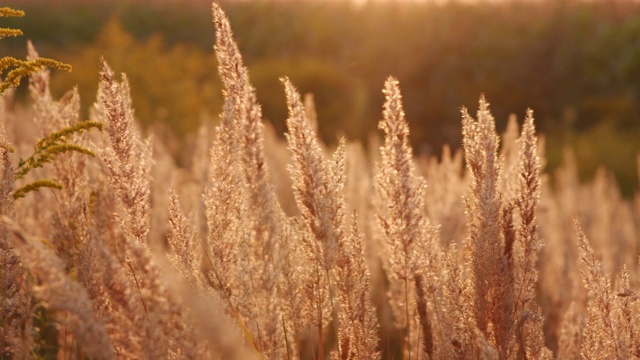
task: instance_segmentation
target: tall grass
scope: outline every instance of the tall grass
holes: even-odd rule
[[[622,198],[614,180],[604,169],[591,184],[579,184],[569,151],[565,166],[554,175],[544,173],[544,140],[536,134],[533,112],[527,111],[521,129],[513,118],[505,135],[498,135],[488,101],[481,96],[476,118],[463,109],[463,152],[452,154],[445,148],[442,159],[413,156],[398,80],[387,78],[380,124],[383,140],[369,149],[343,139],[334,150],[320,142],[312,97],[303,98],[291,81],[283,77],[283,100],[288,106],[286,141],[279,138],[263,120],[258,100],[224,12],[214,3],[215,47],[226,100],[216,130],[202,129],[193,146],[193,164],[189,169],[176,167],[162,145],[144,137],[137,126],[125,75],[119,80],[103,60],[98,95],[91,116],[104,130],[73,133],[75,144],[93,149],[96,159],[76,152],[66,153],[19,179],[14,175],[21,155],[34,138],[80,123],[77,91],[55,101],[48,93],[48,73],[43,70],[30,78],[33,106],[29,109],[14,108],[10,91],[0,101],[0,322],[0,357],[15,359],[55,356],[63,358],[288,359],[507,359],[640,358],[638,311],[638,243],[640,232],[640,205]],[[22,198],[13,198],[14,189],[36,177],[51,179],[63,188],[32,191]]]

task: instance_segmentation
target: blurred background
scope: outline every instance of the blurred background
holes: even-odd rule
[[[527,108],[534,109],[539,131],[547,136],[547,169],[551,171],[561,162],[564,147],[573,147],[584,179],[590,178],[601,163],[614,172],[627,196],[637,187],[636,153],[640,152],[640,2],[628,0],[446,1],[339,1],[263,1],[220,1],[228,15],[266,117],[280,134],[285,131],[286,104],[279,78],[288,75],[302,92],[314,93],[321,136],[329,145],[342,136],[366,142],[381,116],[383,96],[381,91],[385,77],[392,75],[399,78],[416,154],[438,154],[445,143],[457,149],[461,144],[461,106],[466,106],[474,112],[481,92],[487,96],[501,132],[512,112],[521,120]],[[78,85],[86,117],[96,95],[99,57],[104,56],[114,70],[128,74],[137,118],[144,127],[158,127],[180,162],[180,145],[191,139],[202,121],[214,123],[223,101],[212,47],[215,37],[208,0],[38,0],[6,0],[3,5],[25,10],[25,18],[3,18],[1,26],[23,29],[24,37],[2,39],[2,56],[26,57],[26,39],[32,40],[40,55],[64,61],[73,66],[73,73],[54,72],[52,80],[54,95],[60,96],[74,85]],[[24,89],[17,95],[27,101]]]

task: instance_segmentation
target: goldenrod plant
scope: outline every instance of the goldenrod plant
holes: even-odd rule
[[[40,58],[29,60],[21,60],[11,57],[2,57],[0,60],[0,75],[6,71],[6,75],[2,76],[2,80],[0,83],[0,94],[4,93],[7,89],[19,86],[22,79],[43,69],[48,68],[53,68],[68,71],[72,69],[70,65],[48,58]],[[2,7],[0,10],[0,17],[23,17],[25,12],[7,7]],[[19,36],[23,34],[21,30],[17,29],[4,28],[0,28],[0,39],[11,36]]]
[[[14,171],[14,180],[19,180],[25,177],[29,172],[50,162],[58,155],[69,152],[76,152],[91,156],[95,156],[94,152],[86,148],[69,142],[73,135],[95,128],[102,129],[103,124],[95,121],[82,121],[68,126],[58,131],[53,132],[37,141],[34,147],[34,153],[25,159],[20,159],[18,164]],[[72,66],[52,59],[39,57],[29,42],[30,53],[28,60],[19,60],[12,57],[4,57],[0,59],[0,74],[6,70],[9,70],[0,83],[0,94],[4,94],[8,89],[18,87],[23,78],[42,72],[47,68],[53,68],[70,71]],[[29,183],[13,191],[12,197],[15,201],[25,196],[28,192],[37,190],[44,187],[61,189],[62,185],[54,181],[46,179],[41,179]],[[3,6],[0,10],[0,17],[23,17],[25,12]],[[0,31],[0,39],[9,36],[22,36],[22,30],[3,28]],[[14,151],[8,142],[0,144],[7,153]],[[39,76],[48,82],[48,73]]]

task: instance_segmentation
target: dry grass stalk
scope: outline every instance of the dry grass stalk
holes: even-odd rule
[[[152,353],[155,346],[146,335],[151,331],[147,328],[152,325],[146,319],[145,310],[137,292],[125,269],[119,261],[98,238],[94,230],[80,252],[80,263],[78,267],[79,280],[86,289],[93,303],[97,316],[105,322],[105,328],[112,341],[117,358],[134,359],[146,353]]]
[[[309,123],[314,132],[318,135],[318,124],[316,108],[314,97],[312,93],[308,93],[304,95],[304,106],[306,115]]]
[[[512,234],[503,234],[503,227],[508,230],[510,226],[503,223],[503,218],[510,219],[510,214],[504,215],[502,199],[498,189],[501,167],[497,152],[499,139],[495,131],[495,122],[488,108],[489,104],[481,97],[476,121],[463,108],[463,142],[466,160],[472,174],[471,194],[467,200],[467,212],[469,227],[466,252],[474,285],[474,312],[478,327],[487,339],[498,348],[501,358],[512,356],[513,346],[513,334],[512,327],[514,323],[509,315],[513,312],[513,280],[512,275],[513,259]]]
[[[290,168],[296,202],[312,240],[308,244],[308,256],[318,270],[312,276],[316,279],[314,283],[314,324],[318,329],[318,338],[321,344],[328,323],[337,306],[334,293],[336,258],[339,247],[346,242],[345,228],[344,177],[344,142],[336,152],[334,166],[328,164],[320,147],[314,130],[309,122],[298,92],[288,79],[283,79],[289,112],[287,123],[288,131],[287,135],[288,147],[292,154],[293,163]],[[330,308],[324,307],[328,301]]]
[[[206,345],[198,355],[197,359],[239,359],[237,360],[261,358],[251,351],[242,337],[242,334],[232,319],[224,313],[224,301],[209,289],[199,289],[193,286],[193,282],[185,281],[182,277],[165,274],[164,280],[174,292],[181,294],[185,305],[190,309],[188,316],[189,323],[193,325],[201,342]]]
[[[484,340],[482,339],[483,335],[477,328],[473,306],[473,289],[470,281],[465,280],[463,270],[456,260],[457,252],[455,244],[451,244],[445,253],[443,259],[443,265],[444,269],[442,278],[443,284],[443,312],[446,319],[448,339],[445,340],[442,353],[443,357],[459,359],[480,358],[483,351],[481,344]]]
[[[184,308],[177,298],[162,282],[162,272],[150,252],[145,246],[130,238],[125,237],[120,241],[124,241],[127,254],[127,263],[137,291],[144,310],[145,320],[149,322],[148,328],[149,332],[145,337],[149,345],[154,344],[152,349],[146,349],[161,357],[182,358],[194,359],[198,357],[198,346],[196,337],[191,326],[186,322],[188,309]]]
[[[355,214],[353,214],[351,228],[345,243],[340,244],[337,260],[337,290],[339,302],[338,319],[338,349],[330,355],[335,359],[380,359],[380,354],[378,350],[378,322],[375,309],[371,300],[371,288],[370,273],[365,260],[363,237],[359,230]]]
[[[618,322],[622,329],[622,333],[619,338],[621,348],[627,349],[625,355],[635,358],[640,358],[640,335],[638,332],[638,325],[635,319],[637,315],[637,303],[639,299],[638,294],[631,289],[630,280],[630,275],[626,266],[623,264],[618,281],[618,288],[616,301],[618,316]]]
[[[309,328],[313,325],[313,320],[318,313],[313,311],[315,305],[313,300],[317,298],[313,293],[315,288],[312,276],[316,267],[308,266],[310,260],[308,247],[303,241],[303,237],[309,236],[308,229],[305,224],[294,219],[285,226],[283,237],[289,240],[281,246],[281,251],[287,255],[287,260],[281,263],[281,278],[278,286],[280,298],[282,302],[283,322],[286,338],[287,347],[290,348],[287,356],[294,359],[298,358],[306,351],[295,346],[296,342],[308,341]]]
[[[32,325],[31,312],[32,308],[30,292],[28,288],[28,278],[10,241],[10,232],[6,223],[3,220],[0,224],[0,265],[2,269],[0,273],[0,324],[0,357],[13,356],[20,358],[26,358],[30,355],[33,342],[30,332]],[[0,217],[12,219],[15,217],[12,195],[14,186],[14,176],[11,153],[13,149],[6,136],[4,124],[8,115],[6,93],[0,100]]]
[[[538,306],[534,301],[537,282],[537,259],[541,245],[539,241],[536,214],[540,193],[540,166],[532,112],[528,111],[520,138],[516,140],[513,134],[516,125],[512,123],[504,139],[510,142],[504,146],[502,159],[497,157],[498,141],[494,121],[485,99],[481,98],[477,121],[463,109],[463,141],[467,162],[472,174],[471,194],[467,201],[467,215],[469,219],[469,234],[466,246],[467,261],[470,265],[474,288],[474,312],[478,327],[490,344],[496,348],[501,359],[517,357],[550,358],[552,353],[546,348],[542,329],[543,317]],[[507,179],[501,179],[504,158],[514,164],[513,148],[519,144],[517,173],[513,168]],[[500,189],[504,189],[512,200],[506,201]],[[518,191],[510,191],[513,186]]]
[[[197,348],[191,328],[184,323],[185,311],[174,296],[160,282],[161,272],[151,254],[147,242],[150,224],[149,203],[150,190],[149,179],[151,150],[148,142],[143,142],[134,126],[128,82],[124,76],[121,83],[116,82],[113,73],[104,60],[102,66],[98,110],[108,124],[106,128],[110,142],[109,147],[99,152],[108,172],[108,178],[123,206],[125,213],[123,224],[125,231],[118,239],[124,250],[123,259],[143,307],[146,319],[149,323],[145,337],[150,344],[155,343],[154,347],[146,347],[153,355],[162,357],[173,356],[192,358],[197,357]]]
[[[345,206],[343,197],[344,183],[341,173],[333,174],[325,161],[323,152],[318,143],[316,134],[308,120],[298,92],[288,80],[284,78],[289,114],[287,121],[288,130],[287,137],[289,148],[292,154],[293,164],[290,169],[296,201],[303,218],[318,242],[318,260],[329,277],[330,270],[334,269],[339,242],[344,242],[344,216]]]
[[[87,192],[89,179],[86,167],[86,159],[84,155],[76,152],[71,152],[57,156],[56,160],[52,165],[53,172],[52,177],[54,181],[62,186],[59,192],[54,193],[60,204],[52,219],[53,228],[50,237],[59,255],[64,259],[68,267],[77,266],[79,262],[79,252],[87,238],[80,233],[84,228],[84,224],[76,226],[68,223],[67,219],[82,219],[87,206]],[[80,99],[77,89],[73,89],[57,101],[52,98],[49,87],[49,70],[42,70],[29,77],[29,88],[35,112],[34,120],[43,134],[49,134],[76,124],[80,122]],[[38,54],[30,41],[28,46],[29,60],[38,59]],[[73,143],[83,145],[79,135],[75,133]]]
[[[520,132],[516,114],[511,114],[508,119],[505,131],[501,137],[501,146],[499,151],[499,155],[503,165],[500,180],[499,188],[506,202],[511,202],[517,196],[518,176],[520,163],[519,158],[521,145],[519,140]]]
[[[519,140],[520,144],[518,174],[516,206],[518,210],[519,222],[517,233],[520,250],[516,265],[515,273],[516,277],[515,282],[516,286],[514,303],[516,316],[521,317],[528,310],[533,312],[532,321],[526,321],[521,330],[527,332],[526,337],[531,340],[525,341],[519,341],[520,351],[526,351],[529,356],[541,357],[540,352],[547,352],[544,348],[544,338],[540,324],[539,306],[535,303],[536,289],[538,278],[537,261],[539,252],[542,247],[539,237],[538,223],[536,216],[540,195],[540,162],[537,149],[538,140],[535,133],[533,110],[528,110]],[[524,336],[521,331],[518,337]]]
[[[588,297],[587,306],[588,317],[581,349],[581,355],[586,359],[609,358],[622,359],[626,358],[618,340],[619,330],[614,326],[613,317],[613,296],[609,280],[603,271],[601,265],[580,226],[576,220],[575,227],[578,237],[580,258],[586,269],[582,271],[583,278]]]
[[[417,310],[414,304],[415,294],[414,282],[416,274],[425,272],[425,282],[428,287],[435,288],[433,284],[435,276],[432,272],[435,261],[433,232],[428,221],[422,212],[424,208],[424,180],[417,176],[409,141],[409,130],[402,105],[401,96],[397,80],[388,77],[384,87],[385,100],[383,116],[379,126],[385,133],[385,141],[381,151],[381,160],[377,167],[376,184],[377,193],[380,198],[381,207],[378,211],[378,218],[383,231],[387,249],[384,258],[390,282],[389,298],[396,326],[405,332],[404,350],[409,359],[419,354],[421,346],[418,342]],[[418,250],[427,252],[419,255]]]
[[[23,262],[35,279],[33,287],[33,295],[42,302],[42,305],[56,316],[57,320],[68,327],[82,346],[83,351],[88,355],[100,359],[109,359],[114,358],[113,348],[102,321],[96,318],[91,300],[83,287],[79,283],[73,281],[67,276],[63,262],[40,241],[26,236],[18,226],[7,218],[3,216],[2,221],[9,230],[11,243],[18,251]]]
[[[231,290],[239,286],[240,279],[238,259],[239,246],[244,238],[233,235],[242,233],[239,219],[243,219],[242,197],[237,194],[242,189],[242,185],[235,157],[234,126],[230,116],[225,111],[222,118],[222,123],[218,126],[213,144],[210,153],[209,177],[211,180],[207,185],[204,195],[204,199],[208,229],[207,242],[209,250],[204,252],[205,256],[211,251],[208,261],[215,278],[213,282],[215,287],[223,293],[223,298],[229,298],[237,296]]]
[[[440,242],[445,246],[465,237],[465,230],[464,203],[460,201],[461,196],[468,188],[468,177],[464,171],[463,152],[459,148],[453,155],[449,146],[445,145],[442,150],[441,160],[434,156],[427,161],[421,161],[423,169],[425,180],[429,185],[425,190],[425,201],[426,213],[432,222],[439,225],[439,232]]]
[[[65,112],[57,106],[53,99],[49,89],[50,71],[45,68],[29,76],[29,91],[34,102],[33,106],[35,111],[34,121],[42,131],[42,135],[47,134],[71,124],[62,123],[63,116],[58,116]],[[27,59],[31,61],[40,57],[32,43],[28,41],[27,49],[28,53]]]
[[[576,360],[581,359],[581,350],[582,336],[584,328],[584,322],[580,317],[578,306],[575,302],[572,302],[563,316],[559,339],[559,343],[557,357],[559,359]]]
[[[176,270],[178,270],[185,279],[189,279],[200,288],[204,288],[204,280],[200,269],[201,265],[201,258],[200,243],[181,207],[176,191],[172,187],[170,194],[169,222],[171,230],[167,238],[169,245],[173,252],[169,259]]]
[[[248,317],[248,312],[250,292],[248,281],[244,281],[241,271],[240,254],[247,251],[247,241],[241,221],[244,217],[243,200],[240,194],[244,189],[237,162],[234,119],[227,110],[229,105],[225,102],[225,111],[222,115],[222,123],[217,127],[216,136],[210,151],[209,181],[205,190],[204,197],[205,210],[208,231],[206,243],[207,247],[203,251],[212,287],[216,290],[225,301],[227,313],[232,313],[239,317],[238,310],[242,312],[243,317],[237,319],[242,325]]]
[[[103,59],[101,66],[100,83],[97,108],[107,124],[106,131],[109,138],[109,147],[100,151],[100,155],[107,169],[109,182],[116,192],[125,209],[124,227],[130,236],[144,244],[148,243],[149,223],[149,200],[150,194],[149,177],[151,161],[150,157],[151,153],[149,141],[143,142],[135,126],[127,78],[123,75],[121,84],[116,81],[113,72]]]
[[[240,172],[242,176],[242,202],[254,211],[244,213],[249,218],[239,218],[249,222],[246,228],[247,244],[247,261],[243,270],[251,283],[250,298],[246,308],[253,313],[250,317],[258,350],[267,357],[283,357],[286,353],[280,303],[276,293],[280,275],[279,270],[283,255],[279,251],[279,244],[282,240],[284,215],[278,204],[273,187],[270,182],[264,149],[264,140],[261,110],[237,46],[233,40],[228,19],[218,5],[214,3],[212,8],[217,34],[215,47],[219,65],[219,72],[225,88],[225,103],[222,116],[227,126],[232,123],[236,131],[226,131],[232,138],[225,141],[234,141],[239,150],[231,160],[240,160]]]

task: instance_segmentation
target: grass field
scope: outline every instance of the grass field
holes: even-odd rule
[[[329,146],[320,140],[313,96],[303,96],[289,78],[281,78],[282,102],[288,106],[285,140],[264,120],[255,90],[223,9],[214,3],[215,53],[225,101],[217,126],[202,125],[195,137],[180,149],[189,164],[178,167],[161,135],[145,134],[136,121],[128,78],[113,71],[105,58],[101,61],[97,99],[87,120],[82,116],[77,88],[58,99],[50,94],[50,70],[34,71],[29,78],[30,106],[14,103],[13,90],[4,91],[0,103],[0,357],[4,359],[208,359],[640,359],[639,279],[640,193],[624,198],[613,175],[602,167],[591,182],[580,183],[575,155],[567,149],[562,165],[553,173],[546,172],[545,137],[537,132],[534,110],[519,109],[523,118],[511,117],[505,132],[499,135],[488,100],[480,93],[476,111],[461,109],[462,147],[458,152],[443,148],[441,157],[416,156],[411,148],[409,124],[403,106],[402,83],[390,76],[380,85],[384,99],[377,134],[366,144],[344,140]],[[640,173],[640,154],[636,163],[626,164]],[[31,46],[29,60],[40,58]]]

